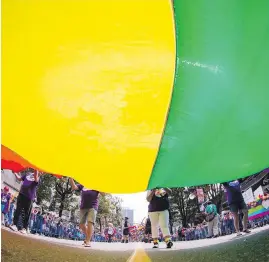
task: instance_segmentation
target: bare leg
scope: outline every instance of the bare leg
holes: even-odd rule
[[[234,220],[234,224],[236,232],[236,233],[240,233],[239,224],[239,216],[237,212],[233,212],[233,214],[232,212]]]
[[[81,230],[82,230],[85,235],[85,237],[86,237],[84,242],[86,242],[87,238],[87,228],[85,224],[80,224],[79,226]]]
[[[248,224],[248,210],[243,210],[244,217],[243,218],[243,229],[246,233],[250,233],[250,231],[249,231],[247,226]]]
[[[86,242],[88,245],[91,241],[91,239],[93,232],[93,223],[89,222],[88,223],[86,230],[87,234],[86,235]]]

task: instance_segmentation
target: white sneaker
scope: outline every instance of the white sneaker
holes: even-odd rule
[[[11,229],[16,232],[18,231],[18,227],[17,229],[16,225],[12,225],[11,227],[10,225],[10,229]]]
[[[26,229],[22,229],[21,231],[20,229],[20,233],[24,234],[28,234],[27,233]]]

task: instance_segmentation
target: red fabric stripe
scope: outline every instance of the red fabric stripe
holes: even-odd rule
[[[23,170],[28,167],[26,167],[20,164],[13,161],[9,161],[4,159],[1,159],[1,168],[4,169],[8,169],[13,171],[14,172],[19,172],[23,171]]]
[[[49,173],[33,165],[25,159],[16,153],[5,146],[3,145],[1,145],[1,168],[4,169],[8,169],[14,172],[20,172],[26,169],[27,168],[32,168],[39,171]],[[60,175],[52,174],[60,178],[61,177],[63,177]]]

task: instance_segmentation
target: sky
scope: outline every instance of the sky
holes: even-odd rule
[[[147,217],[148,211],[148,203],[146,200],[146,192],[140,192],[142,193],[128,194],[112,194],[119,197],[123,200],[122,207],[127,207],[134,210],[134,223],[139,223],[144,219],[142,218]]]

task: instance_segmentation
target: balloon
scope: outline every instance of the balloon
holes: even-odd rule
[[[182,0],[175,1],[165,0],[94,0],[90,1],[76,0],[33,1],[3,0],[2,9],[2,166],[18,172],[28,166],[45,172],[72,177],[87,187],[113,193],[131,193],[159,187],[191,186],[228,181],[249,175],[269,166],[269,150],[268,123],[269,107],[268,70],[269,66],[268,1],[209,1],[197,0],[193,6],[192,1]]]

